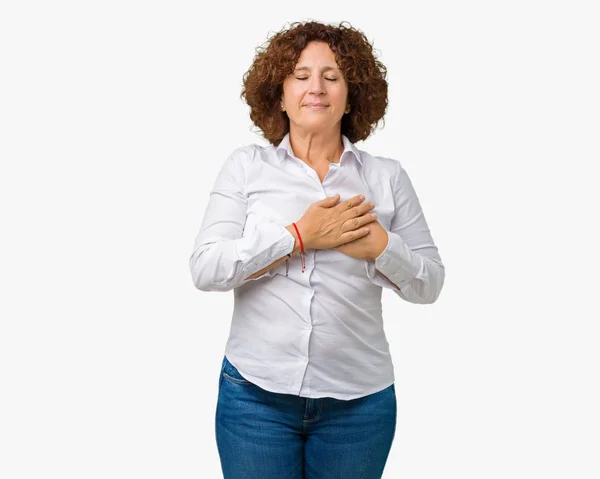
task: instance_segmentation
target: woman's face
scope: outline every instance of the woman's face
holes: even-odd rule
[[[290,129],[295,128],[305,131],[325,132],[336,127],[341,129],[341,121],[347,106],[348,86],[342,73],[338,68],[334,53],[326,43],[319,41],[311,41],[302,52],[295,67],[295,71],[284,79],[282,102],[290,121]],[[319,104],[322,106],[312,106],[311,103]]]

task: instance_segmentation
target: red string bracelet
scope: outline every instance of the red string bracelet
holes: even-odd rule
[[[292,223],[297,233],[300,244],[301,252],[300,252],[302,268],[302,272],[306,271],[305,270],[305,252],[302,240],[298,229],[295,223]]]

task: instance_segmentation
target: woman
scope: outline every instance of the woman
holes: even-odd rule
[[[202,291],[234,291],[234,312],[221,369],[216,417],[216,440],[225,479],[381,478],[396,427],[396,402],[393,367],[383,327],[380,295],[385,287],[407,302],[425,304],[436,301],[444,282],[444,268],[412,184],[398,160],[373,156],[355,147],[354,142],[367,139],[387,108],[386,69],[374,56],[365,35],[351,27],[298,22],[273,36],[264,49],[259,49],[250,70],[245,74],[243,96],[251,108],[250,116],[270,144],[241,146],[230,154],[217,177],[190,260],[190,268],[195,286]]]

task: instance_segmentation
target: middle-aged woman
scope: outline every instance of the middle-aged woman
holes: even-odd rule
[[[398,160],[369,154],[353,144],[368,138],[387,108],[386,68],[376,59],[364,34],[343,22],[336,26],[314,22],[296,23],[274,35],[263,49],[259,48],[251,68],[245,75],[242,95],[250,107],[250,116],[270,145],[242,145],[229,154],[215,181],[189,263],[195,287],[203,291],[234,291],[234,311],[221,368],[216,415],[216,440],[225,479],[359,479],[381,478],[396,428],[396,401],[393,366],[383,326],[381,299],[383,287],[409,303],[435,303],[444,284],[445,270],[410,179]]]

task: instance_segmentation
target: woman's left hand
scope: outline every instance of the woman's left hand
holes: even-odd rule
[[[387,245],[388,241],[388,232],[381,226],[379,222],[375,220],[363,226],[369,229],[369,233],[357,239],[334,248],[334,249],[354,258],[366,260],[374,260],[383,252]]]

